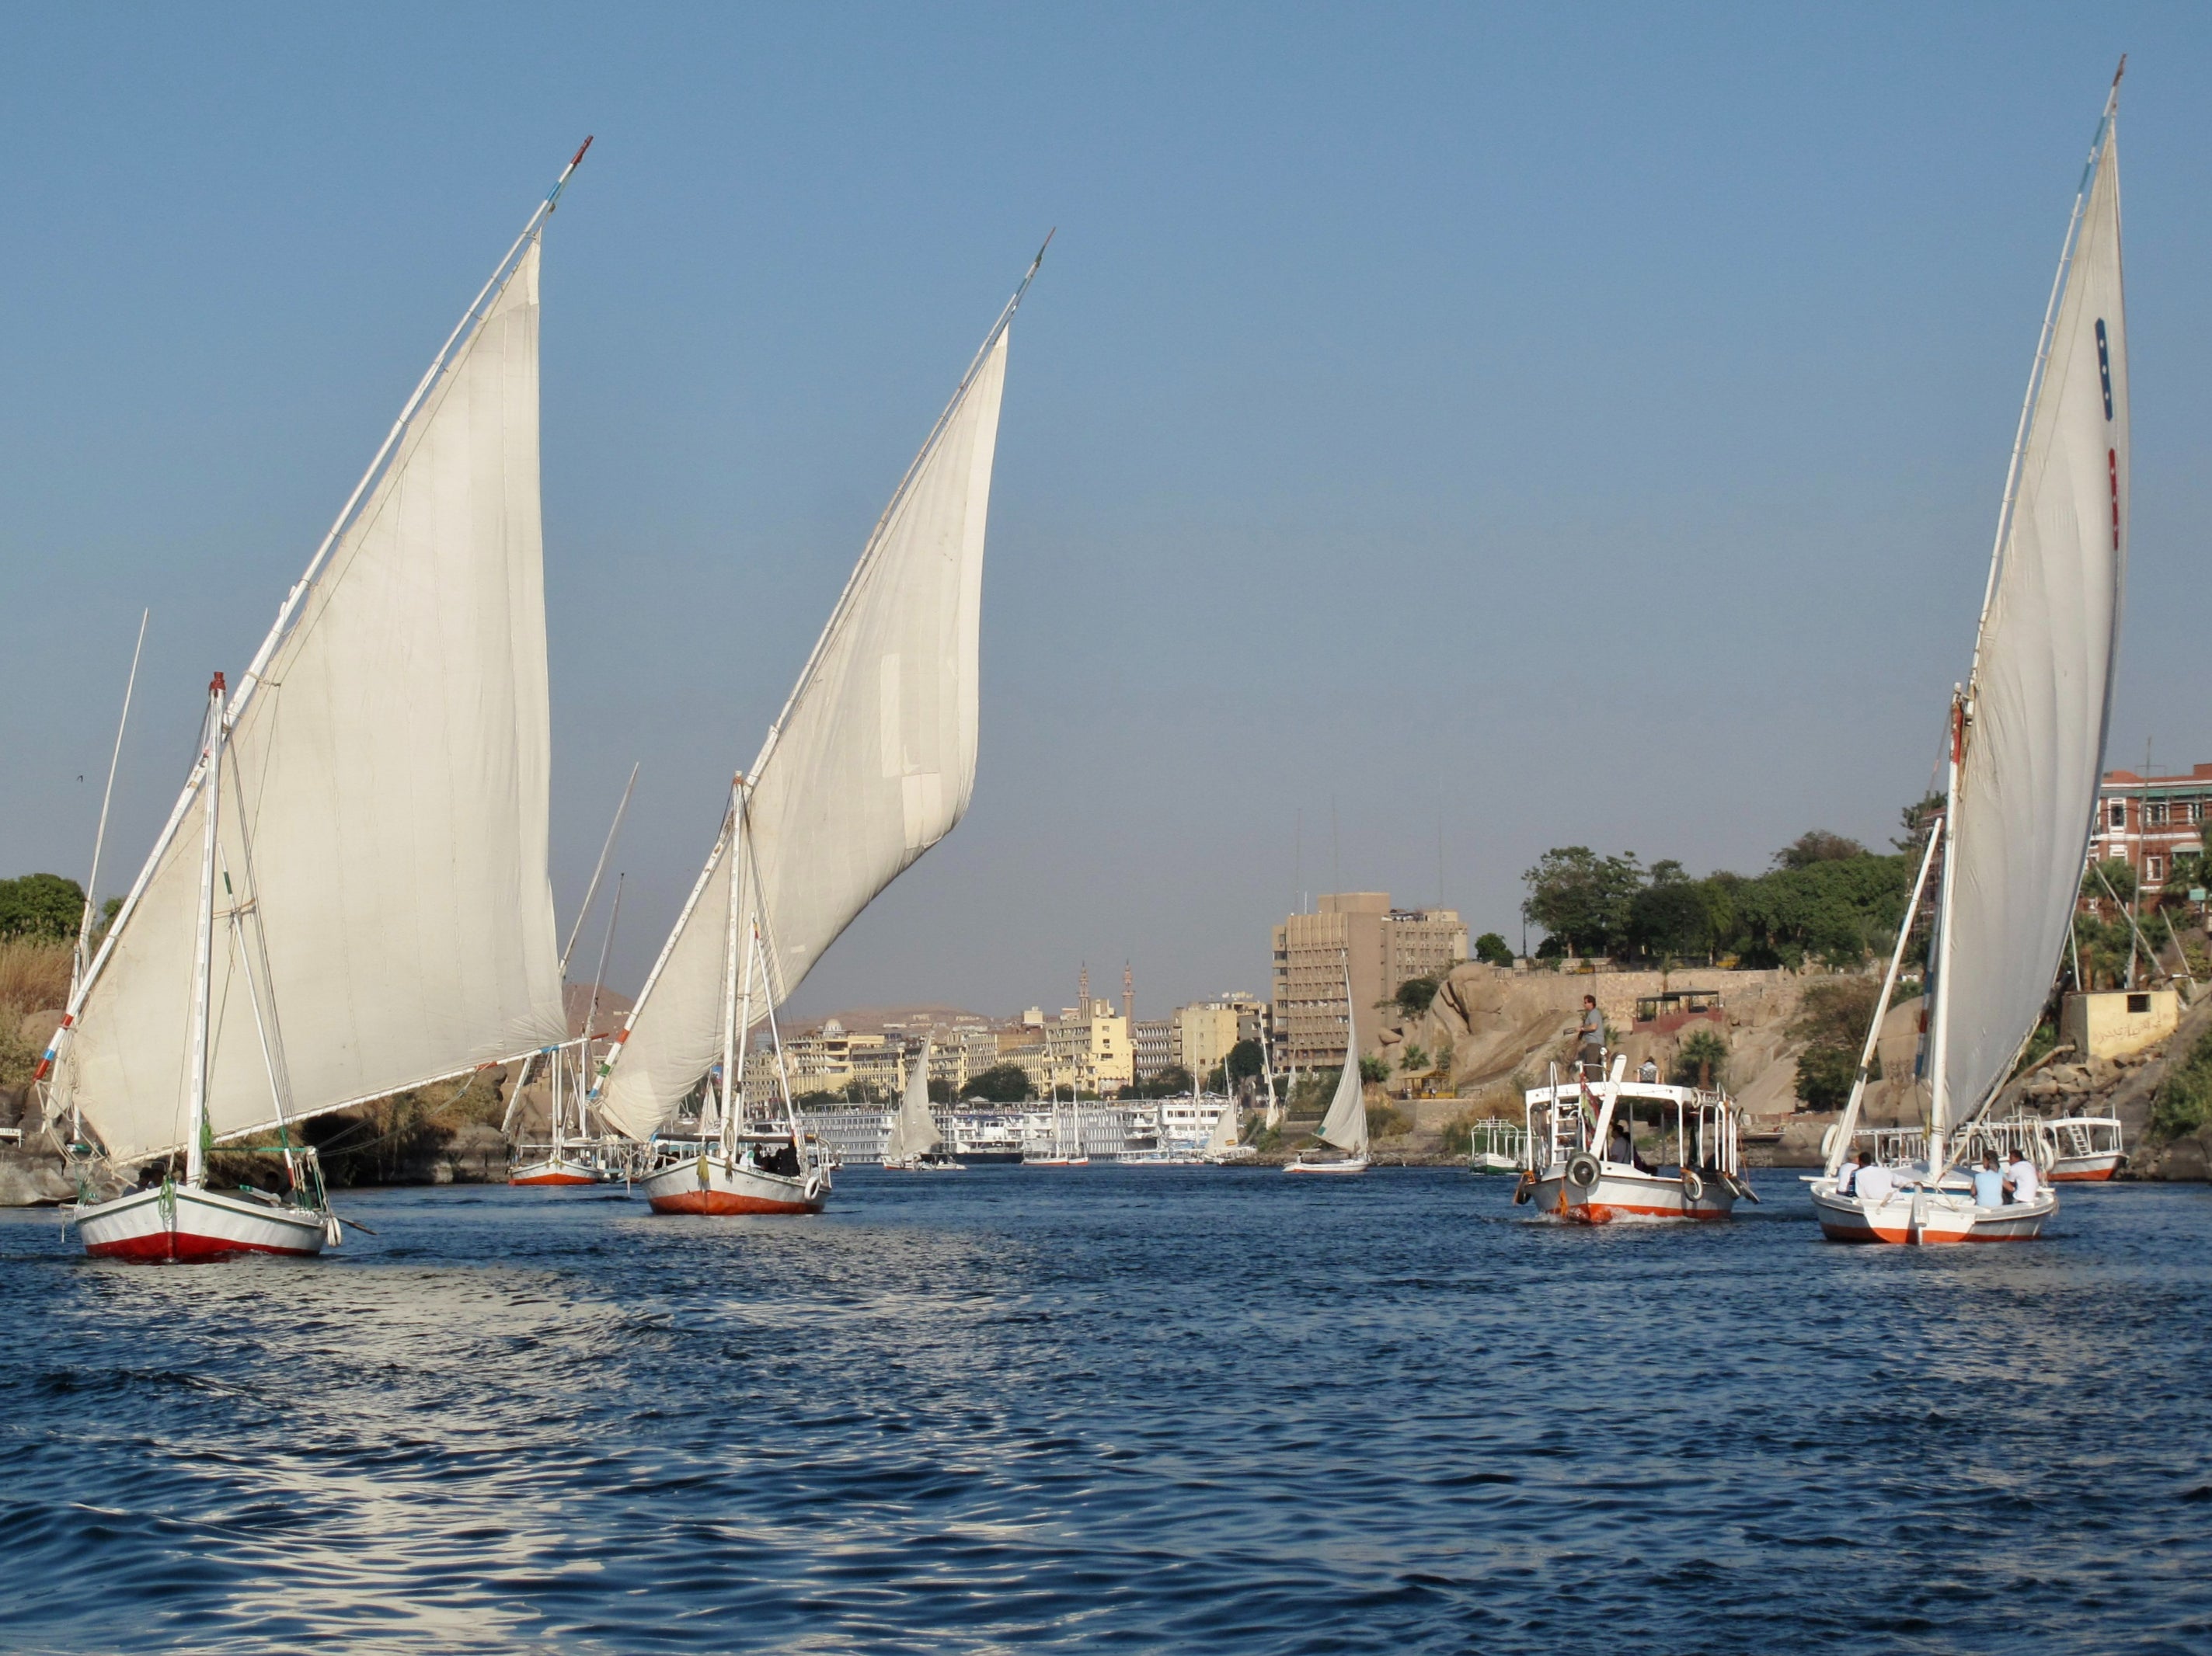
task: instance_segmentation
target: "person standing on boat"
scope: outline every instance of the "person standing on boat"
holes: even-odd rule
[[[1585,1076],[1602,1076],[1604,1062],[1604,1024],[1595,995],[1586,994],[1583,998],[1583,1010],[1579,1023],[1577,1060]]]
[[[1976,1205],[1980,1208],[1994,1208],[2002,1205],[2004,1199],[2004,1177],[2000,1168],[1997,1156],[1993,1151],[1983,1156],[1981,1165],[1972,1171],[1972,1177]]]
[[[2039,1192],[2039,1174],[2024,1150],[2015,1150],[2014,1162],[2004,1170],[2003,1185],[2013,1204],[2032,1203]]]

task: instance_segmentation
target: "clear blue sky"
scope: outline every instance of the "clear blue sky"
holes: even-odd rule
[[[556,889],[566,924],[630,759],[641,759],[617,980],[641,977],[712,834],[730,768],[750,758],[890,488],[1045,229],[1060,233],[1014,336],[986,570],[983,755],[970,818],[847,934],[798,1007],[925,998],[1000,1011],[1137,970],[1141,1008],[1265,980],[1267,929],[1307,889],[1340,883],[1427,901],[1442,891],[1476,926],[1517,934],[1518,871],[1561,842],[1751,870],[1809,826],[1881,841],[1928,778],[1950,683],[1965,671],[2007,450],[2070,197],[2114,60],[2131,52],[2121,127],[2136,422],[2134,559],[2112,759],[2212,760],[2202,637],[2212,429],[2212,156],[2203,118],[2212,21],[2196,7],[2005,5],[1971,8],[1034,7],[12,9],[0,86],[8,274],[0,294],[0,557],[9,671],[0,747],[0,871],[82,871],[137,613],[155,612],[112,840],[112,889],[138,861],[181,778],[208,670],[239,668],[443,333],[580,137],[599,137],[549,236],[544,290],[545,520],[555,680]]]

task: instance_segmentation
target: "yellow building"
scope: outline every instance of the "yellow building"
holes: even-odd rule
[[[2180,1008],[2179,992],[2171,988],[2069,994],[2065,997],[2061,1020],[2060,1039],[2073,1045],[2078,1059],[2106,1059],[2133,1052],[2172,1036],[2178,1026]]]
[[[1212,1001],[1188,1004],[1176,1009],[1171,1018],[1170,1031],[1170,1061],[1200,1078],[1224,1063],[1230,1052],[1240,1041],[1265,1040],[1269,1020],[1267,1004],[1248,992],[1230,992]]]

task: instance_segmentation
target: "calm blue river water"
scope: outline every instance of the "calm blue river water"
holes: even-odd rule
[[[2073,1192],[2044,1245],[1968,1250],[1847,1249],[1817,1241],[1794,1174],[1763,1175],[1769,1204],[1727,1227],[1568,1230],[1526,1222],[1502,1181],[1413,1169],[1339,1183],[1252,1171],[1092,1168],[905,1176],[848,1169],[833,1213],[816,1222],[656,1219],[621,1195],[452,1189],[352,1193],[341,1205],[378,1229],[318,1264],[153,1269],[88,1263],[49,1213],[0,1217],[0,1646],[12,1651],[990,1650],[1426,1651],[2187,1651],[2212,1645],[2212,1191],[2136,1186]]]

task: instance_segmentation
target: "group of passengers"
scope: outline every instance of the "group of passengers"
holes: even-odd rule
[[[1995,1150],[1984,1152],[1979,1165],[1971,1170],[1974,1197],[1978,1208],[1993,1208],[2033,1202],[2040,1192],[2041,1175],[2024,1150],[2014,1149],[2010,1165],[2002,1166]],[[1837,1193],[1876,1203],[1887,1199],[1901,1184],[1893,1170],[1875,1162],[1871,1152],[1858,1151],[1856,1166],[1846,1167],[1838,1184]]]

